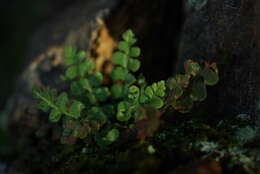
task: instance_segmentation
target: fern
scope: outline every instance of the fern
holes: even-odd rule
[[[52,122],[61,122],[63,130],[61,139],[62,143],[70,144],[75,143],[77,139],[83,139],[94,138],[99,146],[106,146],[111,144],[117,140],[124,129],[136,129],[142,120],[156,117],[148,115],[156,113],[162,114],[167,109],[176,110],[183,113],[188,112],[192,109],[193,103],[202,101],[207,97],[206,89],[206,85],[215,85],[218,81],[218,71],[215,64],[207,63],[203,66],[191,60],[186,61],[184,66],[185,70],[185,74],[178,74],[166,80],[162,80],[148,85],[142,75],[137,76],[132,73],[137,73],[142,63],[137,59],[141,54],[140,48],[134,45],[137,41],[133,32],[129,30],[122,35],[122,41],[119,42],[118,48],[112,56],[113,69],[109,76],[112,85],[103,85],[104,78],[102,73],[95,71],[95,63],[86,58],[86,54],[82,51],[78,52],[74,47],[68,47],[64,49],[65,62],[67,68],[62,78],[69,87],[70,91],[62,92],[57,96],[57,90],[53,89],[33,89],[34,96],[39,102],[38,107],[49,114],[49,120]],[[153,128],[153,124],[147,124],[148,128],[143,128],[150,131],[149,126]],[[152,108],[153,112],[146,111],[146,108]],[[155,131],[155,128],[150,129]],[[147,137],[145,135],[140,137]]]
[[[46,112],[51,109],[49,117],[49,120],[52,122],[58,122],[60,119],[62,115],[67,115],[65,116],[71,117],[76,119],[80,117],[81,111],[86,107],[79,101],[74,100],[70,107],[68,110],[67,104],[69,101],[67,93],[64,92],[62,93],[57,97],[56,96],[56,90],[54,89],[47,89],[44,91],[34,88],[33,91],[35,98],[39,99],[41,102],[37,106],[45,112]]]

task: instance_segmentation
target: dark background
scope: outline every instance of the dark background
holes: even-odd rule
[[[0,77],[1,81],[0,86],[0,111],[3,110],[6,100],[11,93],[15,84],[14,83],[16,78],[21,72],[23,66],[26,62],[28,44],[32,36],[36,30],[47,21],[59,13],[67,6],[76,1],[68,0],[35,0],[2,0],[0,7],[1,34],[0,57],[1,61],[0,66]]]

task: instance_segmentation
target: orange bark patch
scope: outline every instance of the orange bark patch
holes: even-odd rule
[[[105,74],[109,73],[112,69],[111,60],[112,54],[116,46],[117,45],[115,40],[111,36],[107,27],[102,20],[98,20],[98,22],[101,26],[99,30],[95,36],[93,44],[91,50],[91,54],[94,59],[95,57],[96,63],[96,70],[99,71],[104,72]]]

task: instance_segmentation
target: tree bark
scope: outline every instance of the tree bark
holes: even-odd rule
[[[210,91],[209,99],[211,104],[206,113],[210,115],[225,115],[248,114],[256,118],[260,113],[259,107],[260,81],[259,74],[260,70],[259,43],[259,38],[257,38],[257,31],[259,31],[259,15],[257,16],[259,9],[259,2],[255,0],[209,0],[193,2],[194,1],[185,1],[186,11],[186,19],[182,31],[182,38],[180,42],[180,48],[178,62],[175,66],[178,72],[183,64],[184,60],[189,59],[194,59],[201,62],[206,61],[216,61],[219,67],[220,79],[219,84]]]

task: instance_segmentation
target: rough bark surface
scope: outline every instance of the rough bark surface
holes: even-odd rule
[[[186,0],[186,20],[182,32],[182,38],[180,42],[180,47],[178,63],[175,66],[178,72],[182,66],[185,59],[194,59],[202,62],[205,61],[216,61],[220,69],[220,83],[212,92],[209,97],[212,99],[210,110],[206,113],[211,114],[229,115],[242,113],[254,116],[259,115],[259,101],[260,79],[258,78],[260,66],[259,58],[259,46],[257,47],[259,43],[259,37],[257,40],[257,22],[259,19],[256,14],[259,10],[256,0],[209,0],[193,2]]]

